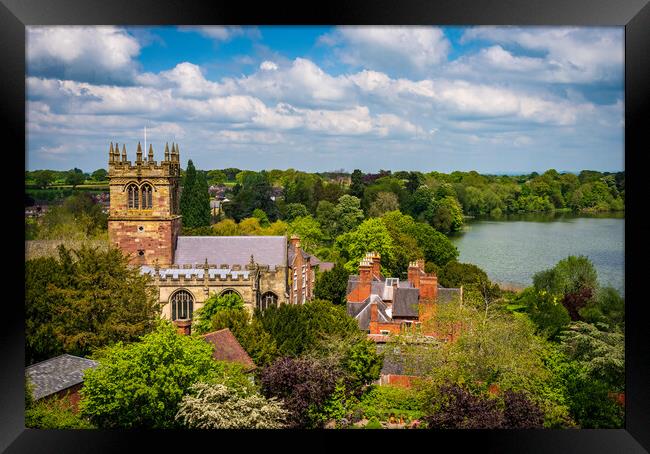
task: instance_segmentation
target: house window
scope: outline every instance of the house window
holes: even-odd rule
[[[178,290],[172,297],[170,301],[171,302],[172,320],[192,320],[193,302],[194,298],[188,291],[184,290]]]
[[[383,335],[389,335],[390,333],[390,331],[388,330],[380,330],[380,334]]]
[[[306,293],[303,292],[302,297],[302,303],[305,304],[306,300]]]
[[[142,185],[141,189],[141,193],[142,197],[141,198],[142,204],[141,208],[144,209],[151,209],[152,207],[152,187],[150,184],[146,183]]]
[[[261,310],[264,310],[270,307],[276,307],[278,299],[277,295],[272,292],[266,292],[261,296],[260,307]]]
[[[297,290],[297,271],[294,271],[293,278],[293,289],[296,290]]]
[[[130,184],[127,189],[128,203],[128,209],[139,209],[139,190],[136,184]]]

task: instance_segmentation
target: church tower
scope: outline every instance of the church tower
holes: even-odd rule
[[[109,152],[110,208],[108,222],[109,242],[130,256],[130,263],[135,265],[166,266],[174,263],[174,254],[181,225],[181,217],[179,207],[180,164],[178,145],[171,144],[171,154],[167,143],[165,147],[164,160],[158,164],[153,158],[153,149],[150,144],[146,160],[143,160],[141,145],[138,143],[135,162],[127,161],[126,145],[122,146],[121,154],[117,143],[113,146],[111,141]]]

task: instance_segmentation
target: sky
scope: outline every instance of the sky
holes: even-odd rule
[[[144,128],[157,160],[162,159],[165,143],[178,142],[183,167],[190,158],[199,170],[233,167],[252,170],[291,168],[311,172],[360,169],[365,172],[408,170],[449,172],[475,170],[481,173],[528,173],[534,171],[624,170],[624,27],[329,27],[271,26],[249,27],[195,26],[191,27],[27,26],[26,170],[80,168],[88,172],[107,167],[109,142],[125,144],[129,160],[134,160],[138,141],[144,144]]]

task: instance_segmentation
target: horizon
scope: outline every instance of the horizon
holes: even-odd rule
[[[197,168],[210,169],[234,167],[256,170],[284,167],[315,173],[331,167],[358,169],[371,174],[383,169],[433,169],[445,173],[475,170],[481,174],[524,175],[543,168],[586,169],[612,173],[624,171],[624,27],[323,27],[319,26],[201,27],[27,26],[26,170],[67,170],[74,167],[99,169],[107,165],[109,141],[130,144],[128,154],[132,156],[147,127],[147,140],[161,156],[165,142],[180,142],[182,155],[191,157]]]

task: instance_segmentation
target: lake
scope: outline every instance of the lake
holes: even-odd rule
[[[553,267],[560,260],[570,255],[585,255],[591,260],[597,271],[600,284],[614,287],[624,295],[624,213],[575,214],[571,213],[530,213],[519,215],[509,215],[498,218],[485,217],[481,218],[467,219],[463,231],[450,237],[458,249],[460,262],[473,263],[485,270],[492,281],[519,286],[532,286],[532,277],[536,272]]]

